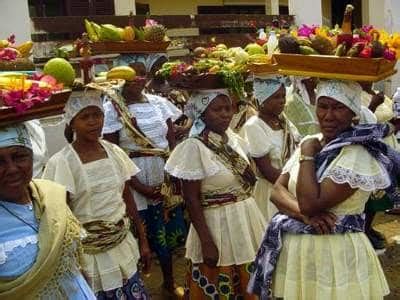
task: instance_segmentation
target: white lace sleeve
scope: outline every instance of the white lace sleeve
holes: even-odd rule
[[[390,179],[389,175],[379,162],[370,155],[365,148],[359,145],[345,146],[340,153],[325,171],[319,180],[321,183],[325,178],[329,178],[337,184],[342,184],[347,183],[354,189],[360,189],[369,192],[384,189],[390,185]]]
[[[104,109],[104,117],[103,134],[110,134],[118,131],[122,129],[124,127],[123,126],[119,119],[118,114],[113,105],[111,101],[108,101],[103,104]]]
[[[175,177],[186,180],[200,180],[214,175],[220,171],[221,169],[220,165],[213,158],[214,154],[200,141],[194,138],[188,138],[174,149],[165,165],[165,170],[170,174]]]

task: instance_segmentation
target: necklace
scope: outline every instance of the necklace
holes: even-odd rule
[[[0,201],[0,206],[4,208],[9,214],[15,217],[22,222],[27,225],[31,228],[37,233],[38,233],[38,229],[36,227],[25,220],[20,216],[14,212],[12,211],[8,208]]]

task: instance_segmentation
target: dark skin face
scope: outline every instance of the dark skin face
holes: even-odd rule
[[[206,128],[218,134],[223,135],[228,128],[230,124],[233,114],[232,104],[230,100],[227,96],[223,95],[219,95],[214,99],[203,114],[202,118],[206,125]]]
[[[352,120],[355,115],[353,111],[343,104],[331,98],[327,97],[319,97],[317,104],[316,113],[320,126],[321,132],[323,135],[326,142],[330,141],[337,137],[339,134],[350,128],[352,124]]]
[[[73,130],[76,134],[78,140],[83,140],[89,142],[97,142],[99,137],[101,137],[104,119],[104,115],[100,108],[96,106],[89,106],[77,114],[72,121],[71,124]]]
[[[123,87],[122,94],[122,95],[126,100],[128,102],[131,100],[136,100],[141,98],[142,97],[142,93],[146,85],[146,77],[137,77],[132,81],[126,81]]]
[[[286,98],[286,90],[284,86],[282,84],[282,86],[261,105],[259,109],[260,114],[265,115],[279,116],[282,112],[283,112],[286,101],[285,96]]]
[[[27,194],[26,192],[33,175],[33,154],[30,149],[20,146],[12,146],[5,148],[0,148],[0,198],[9,201],[19,203]]]

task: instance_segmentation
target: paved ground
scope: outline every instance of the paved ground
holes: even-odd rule
[[[396,236],[400,235],[400,217],[381,214],[377,216],[375,228],[384,234],[388,241],[389,246],[386,252],[382,255],[380,257],[391,290],[391,294],[384,300],[396,300],[400,299],[400,244],[395,243],[392,238]],[[150,292],[153,300],[161,300],[168,299],[161,292],[162,279],[160,269],[158,264],[154,261],[151,275],[145,279],[146,286]],[[186,263],[183,257],[183,251],[179,251],[174,258],[174,263],[176,282],[182,285],[184,284],[184,276],[186,268]]]

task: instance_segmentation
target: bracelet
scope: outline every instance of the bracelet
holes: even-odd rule
[[[306,161],[314,161],[314,157],[310,156],[308,156],[301,154],[299,159],[299,163]]]

